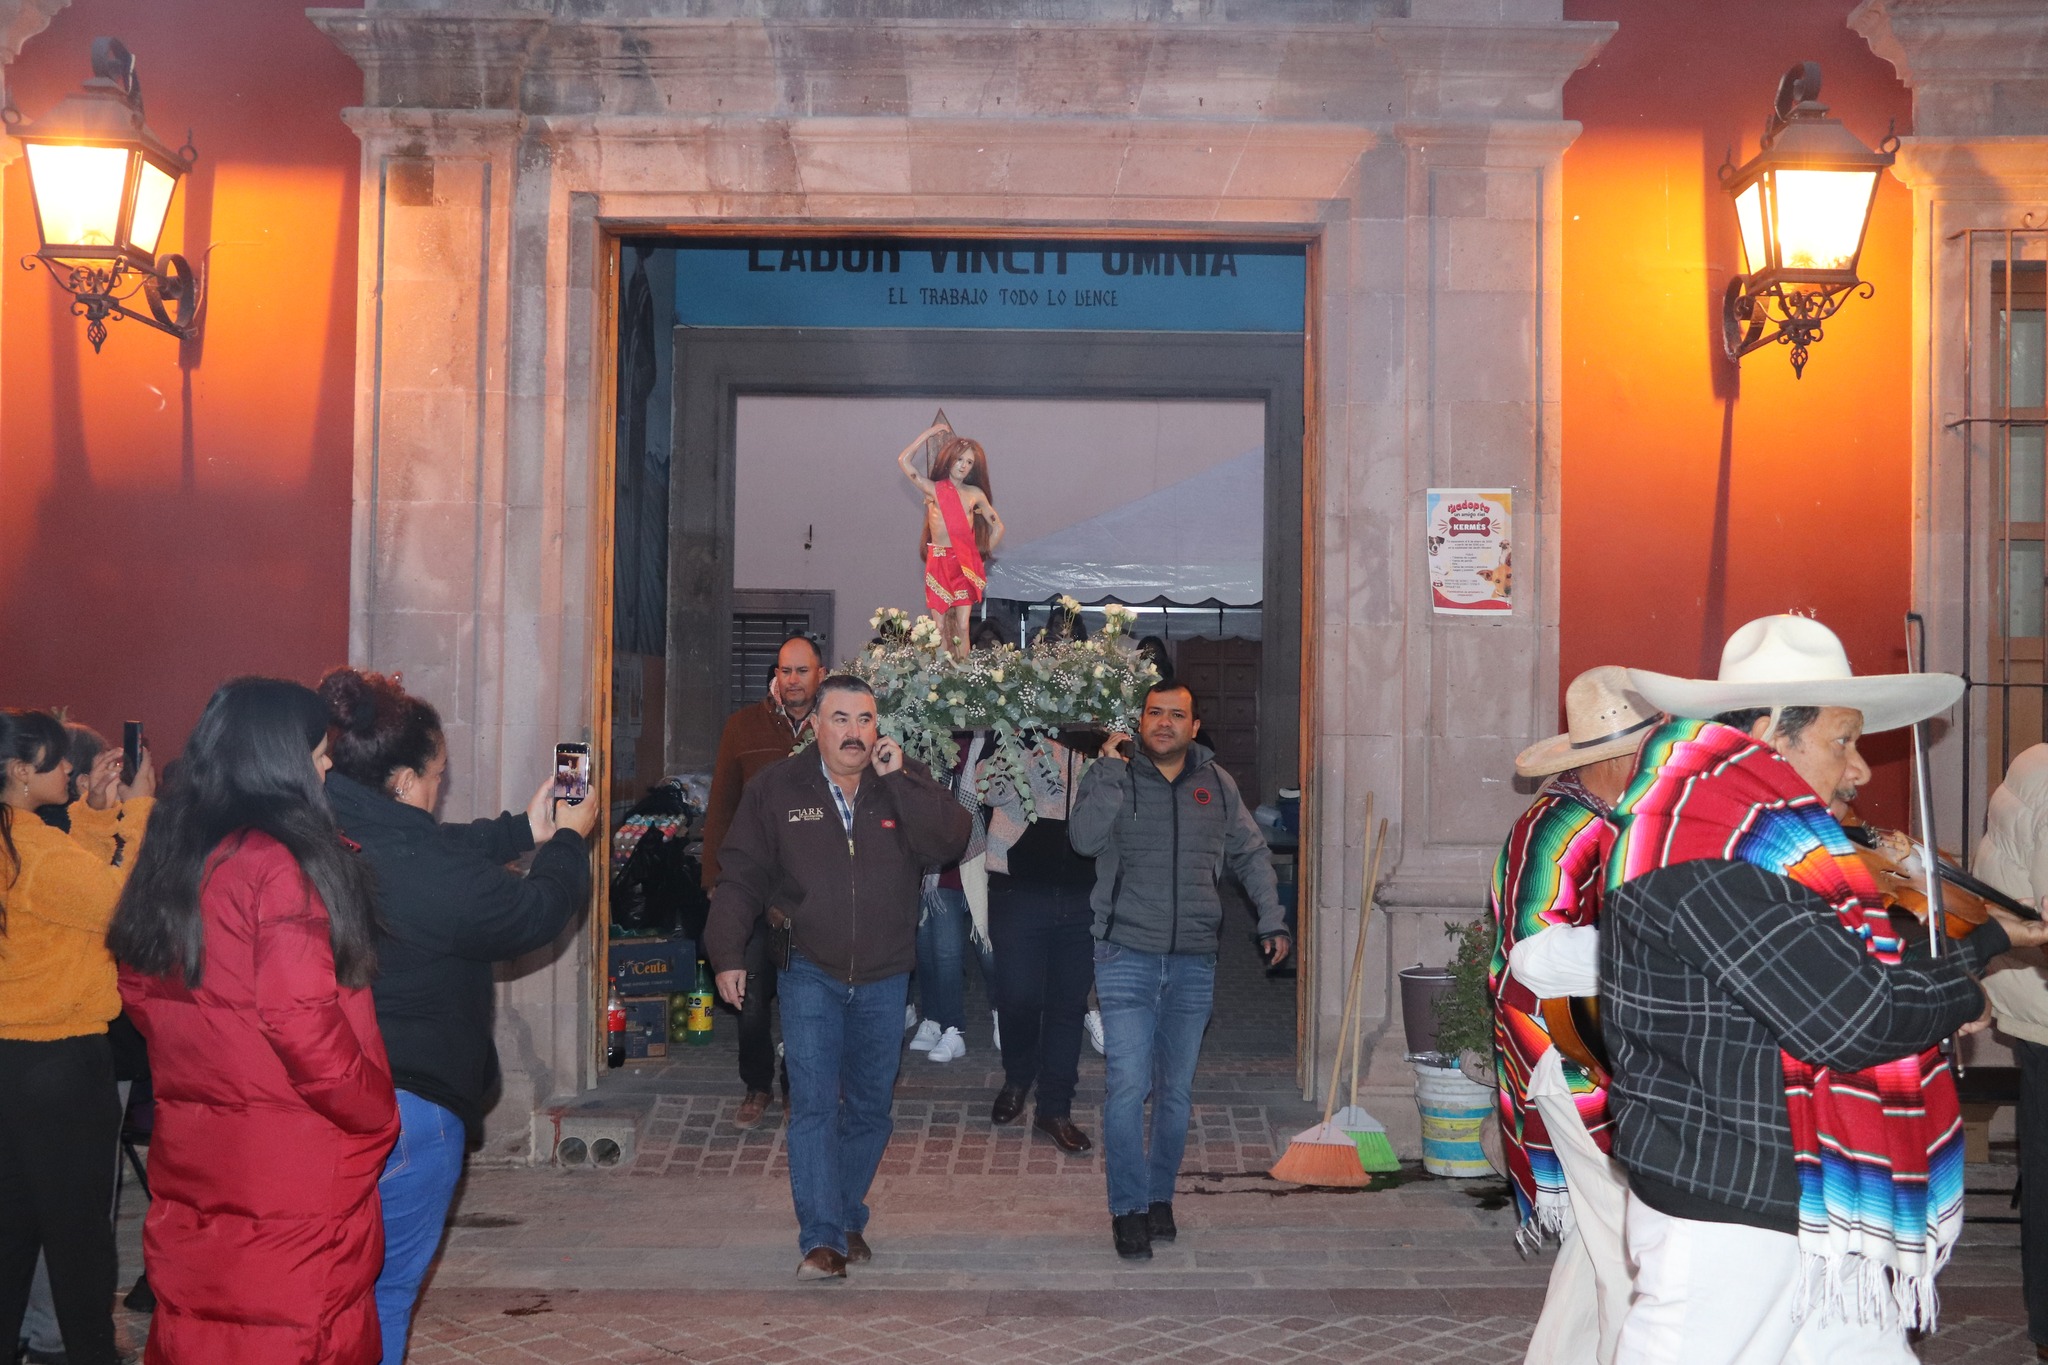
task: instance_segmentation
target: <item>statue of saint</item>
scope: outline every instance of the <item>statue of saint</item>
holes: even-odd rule
[[[921,551],[925,562],[926,603],[939,617],[944,645],[957,659],[967,655],[970,609],[984,598],[985,585],[984,559],[1000,544],[1005,528],[991,501],[987,454],[979,444],[953,432],[941,412],[940,419],[910,442],[898,456],[899,468],[926,499]],[[919,448],[937,436],[928,475],[919,474],[911,461]]]

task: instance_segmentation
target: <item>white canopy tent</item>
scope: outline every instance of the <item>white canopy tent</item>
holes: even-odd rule
[[[987,597],[1037,603],[1065,592],[1087,605],[1105,602],[1253,606],[1263,601],[1264,450],[1254,449],[1193,476],[1031,542],[999,551],[988,575]]]

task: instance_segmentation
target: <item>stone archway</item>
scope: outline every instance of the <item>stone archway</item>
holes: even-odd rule
[[[607,506],[608,309],[616,234],[679,225],[1310,233],[1315,239],[1304,525],[1305,903],[1311,910],[1307,1072],[1329,1053],[1359,897],[1366,793],[1395,818],[1395,861],[1368,989],[1373,1088],[1407,1091],[1401,1035],[1387,1007],[1394,964],[1444,956],[1440,924],[1480,905],[1486,866],[1523,799],[1508,779],[1512,754],[1556,716],[1559,162],[1577,127],[1561,118],[1562,82],[1601,47],[1613,25],[1563,22],[1560,0],[1389,0],[1353,5],[1181,6],[982,0],[954,19],[891,18],[873,5],[710,2],[673,19],[615,0],[552,17],[499,0],[454,13],[408,8],[310,11],[365,72],[365,106],[346,115],[363,141],[357,451],[350,655],[443,699],[453,760],[478,808],[511,800],[556,739],[597,727]],[[539,969],[507,974],[501,1021],[507,1092],[486,1141],[493,1156],[527,1156],[530,1115],[593,1079],[588,950],[580,941]],[[1513,486],[1522,573],[1515,610],[1482,623],[1433,616],[1420,568],[1424,488],[1446,485]]]

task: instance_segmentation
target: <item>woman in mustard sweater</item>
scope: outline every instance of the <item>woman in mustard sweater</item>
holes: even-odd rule
[[[120,751],[103,752],[86,780],[84,798],[72,804],[69,835],[35,816],[36,807],[65,800],[69,778],[68,736],[55,716],[33,711],[0,711],[0,1347],[13,1348],[40,1248],[46,1256],[55,1307],[69,1365],[114,1365],[117,1359],[111,1308],[116,1278],[115,1244],[110,1220],[120,1116],[106,1027],[120,1010],[115,968],[104,939],[118,896],[147,824],[155,780],[146,757],[132,784],[120,784]]]

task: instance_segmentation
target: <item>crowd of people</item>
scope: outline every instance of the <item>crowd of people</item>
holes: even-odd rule
[[[1806,617],[1776,615],[1737,630],[1713,680],[1602,666],[1566,690],[1567,729],[1517,758],[1541,789],[1501,849],[1490,895],[1502,1146],[1524,1245],[1559,1244],[1530,1362],[1910,1362],[1909,1333],[1935,1324],[1936,1283],[1962,1223],[1962,1119],[1943,1040],[1998,1022],[2021,1060],[2024,1280],[2035,1340],[2048,1342],[2048,945],[2048,744],[2019,756],[1992,802],[1977,867],[1994,903],[1941,951],[1900,923],[1882,878],[1930,874],[1934,854],[1857,821],[1850,804],[1871,775],[1858,741],[1947,711],[1962,689],[1948,674],[1855,676],[1834,633]],[[112,1210],[128,1086],[147,1080],[153,1123],[144,1240],[152,1362],[403,1361],[415,1302],[498,1078],[491,1033],[493,965],[556,943],[590,898],[588,842],[602,803],[561,801],[551,774],[524,810],[459,825],[437,819],[450,756],[439,714],[394,678],[338,668],[317,686],[243,677],[214,693],[170,775],[48,712],[0,711],[0,1343],[24,1336],[27,1361],[116,1362]],[[892,1130],[892,1095],[910,1026],[930,1021],[926,1051],[957,1055],[964,945],[975,944],[993,990],[1004,1073],[991,1122],[1022,1118],[1068,1153],[1095,1145],[1071,1117],[1091,991],[1098,1001],[1107,1072],[1102,1137],[1111,1247],[1128,1260],[1177,1235],[1172,1201],[1232,882],[1249,899],[1269,964],[1292,949],[1259,825],[1199,734],[1192,693],[1169,678],[1147,691],[1134,733],[1040,735],[1024,777],[983,784],[972,746],[952,772],[928,772],[881,732],[875,694],[799,636],[782,646],[768,699],[733,716],[713,778],[703,849],[704,951],[741,1027],[742,1127],[760,1123],[774,1102],[779,1052],[801,1279],[839,1279],[870,1256],[867,1197]]]
[[[588,842],[601,808],[555,801],[552,774],[524,812],[446,825],[435,814],[449,766],[440,716],[391,677],[339,668],[314,688],[273,678],[237,678],[215,691],[161,789],[147,753],[125,774],[125,753],[44,711],[0,711],[0,1341],[32,1362],[109,1365],[121,1359],[112,1316],[117,1261],[111,1216],[131,1050],[145,1056],[152,1112],[144,1256],[154,1309],[145,1361],[269,1365],[284,1360],[402,1363],[420,1285],[498,1076],[491,1031],[492,964],[554,943],[589,901]],[[47,1268],[47,1307],[30,1314],[39,1261]]]
[[[1526,1246],[1555,1239],[1559,1251],[1527,1358],[1534,1365],[1774,1365],[1778,1362],[1913,1362],[1909,1333],[1935,1327],[1937,1278],[1961,1231],[1963,1120],[1943,1041],[1996,1021],[2015,1039],[2023,1070],[2021,1163],[2047,1186],[2048,988],[2040,952],[2048,933],[2032,909],[2048,891],[2048,745],[2019,756],[1994,800],[1976,874],[2011,899],[1973,927],[1951,923],[1943,950],[1903,917],[1883,878],[1927,878],[1935,856],[1903,836],[1865,830],[1851,805],[1871,775],[1858,740],[1947,712],[1964,682],[1947,674],[1853,675],[1840,640],[1818,621],[1788,614],[1751,621],[1728,639],[1716,679],[1689,679],[1609,665],[1579,676],[1566,692],[1568,730],[1523,752],[1520,773],[1548,779],[1503,846],[1493,881],[1493,988],[1503,1147]],[[2028,1178],[2023,1260],[2033,1340],[2048,1344],[2047,1201]]]

